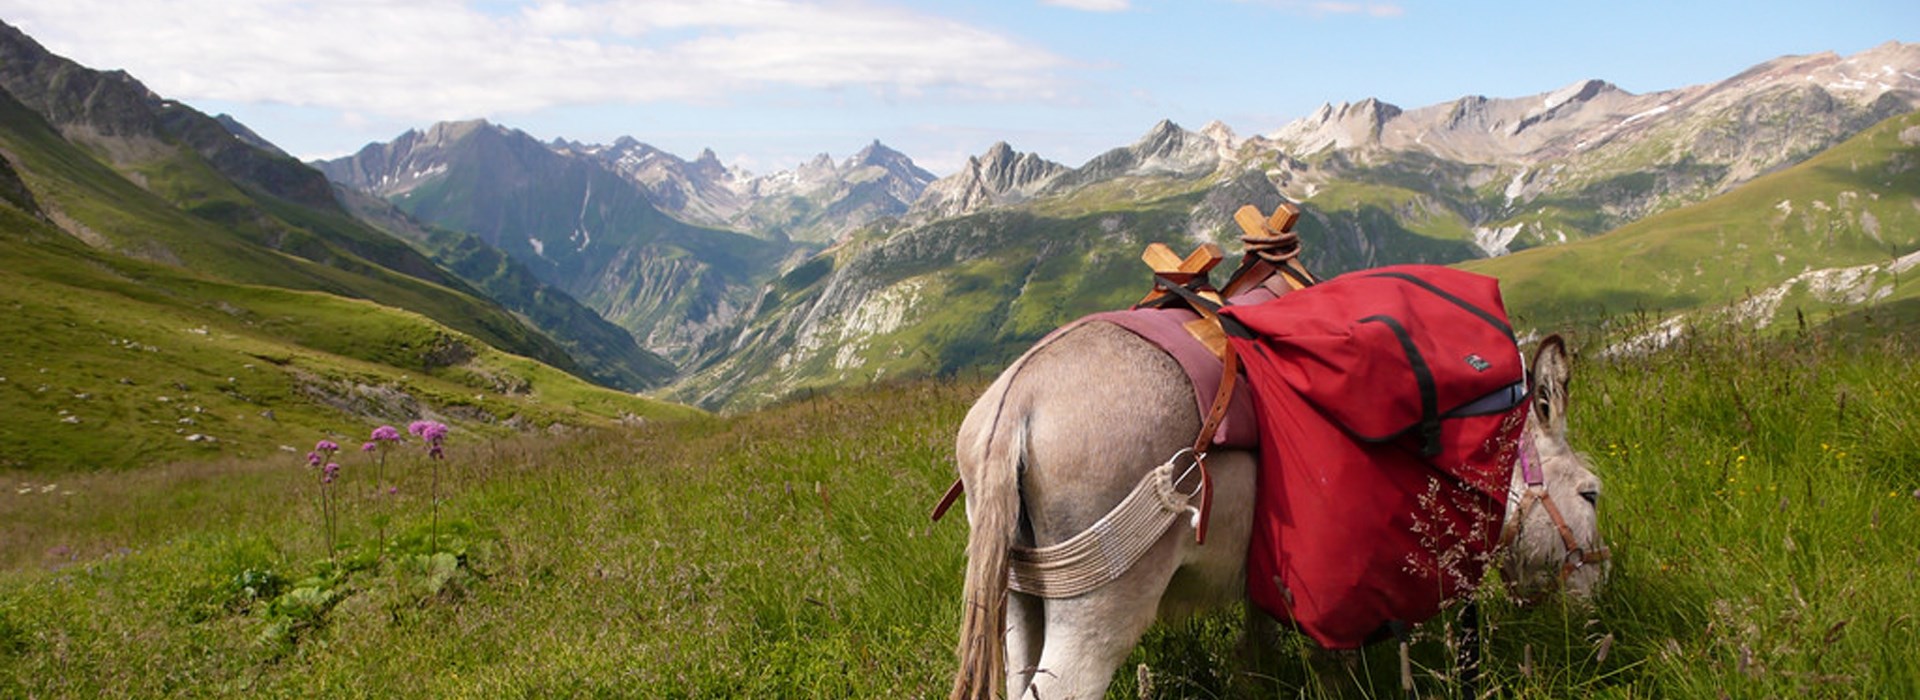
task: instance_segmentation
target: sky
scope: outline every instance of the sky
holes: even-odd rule
[[[54,51],[93,69],[125,69],[155,92],[210,114],[227,113],[302,160],[339,157],[440,121],[483,118],[539,137],[605,144],[626,135],[689,159],[709,147],[727,164],[762,174],[787,169],[824,152],[840,160],[878,139],[938,175],[950,174],[998,140],[1071,166],[1136,140],[1163,118],[1194,130],[1218,119],[1243,136],[1271,132],[1321,106],[1374,97],[1409,109],[1472,95],[1520,98],[1597,77],[1636,94],[1714,82],[1778,56],[1834,51],[1846,56],[1888,41],[1920,42],[1920,2],[1905,0],[1795,3],[1772,0],[1491,2],[1467,0],[1022,0],[967,2],[905,0],[0,0],[0,17]]]

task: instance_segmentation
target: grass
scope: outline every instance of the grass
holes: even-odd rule
[[[462,544],[458,568],[435,570],[399,557],[354,568],[331,584],[337,598],[311,609],[265,604],[235,593],[238,581],[293,581],[323,571],[314,485],[297,456],[165,465],[128,473],[7,474],[0,483],[0,696],[363,696],[634,695],[656,697],[923,697],[944,694],[958,610],[965,522],[927,523],[925,513],[952,475],[951,435],[980,385],[976,382],[891,384],[783,403],[748,414],[552,436],[454,437],[441,519]],[[1908,398],[1920,392],[1912,347],[1901,335],[1833,335],[1820,331],[1783,338],[1703,331],[1687,344],[1646,358],[1584,359],[1576,374],[1572,437],[1606,481],[1601,520],[1615,556],[1612,582],[1593,608],[1487,603],[1486,686],[1508,697],[1910,696],[1920,691],[1920,660],[1909,643],[1920,622],[1920,419]],[[1297,635],[1277,642],[1263,663],[1242,661],[1238,612],[1229,610],[1153,630],[1117,676],[1113,697],[1134,697],[1137,665],[1145,664],[1160,697],[1331,697],[1397,693],[1392,651],[1371,649],[1348,669],[1316,659]],[[400,475],[400,495],[387,501],[362,489],[365,461],[344,461],[344,559],[368,561],[371,514],[386,508],[401,552],[427,523],[425,460],[402,454],[387,469]],[[1440,622],[1423,626],[1415,655],[1424,691],[1450,693]],[[289,641],[272,630],[296,613],[313,620]]]
[[[234,283],[326,292],[347,297],[374,299],[387,306],[409,309],[501,348],[564,367],[571,362],[563,350],[498,307],[468,291],[452,289],[432,280],[448,281],[431,264],[402,245],[336,211],[311,210],[263,195],[252,195],[222,177],[194,153],[177,149],[122,174],[61,137],[39,116],[10,98],[0,99],[0,141],[42,206],[70,218],[70,227],[85,229],[105,258],[107,251]],[[0,222],[0,237],[28,236],[36,224],[11,218]],[[128,176],[140,177],[148,189],[134,183]],[[417,278],[398,269],[410,268]]]
[[[441,515],[470,524],[474,581],[459,595],[420,601],[381,595],[397,576],[383,569],[356,578],[321,626],[288,651],[255,642],[271,622],[260,613],[216,615],[198,623],[181,611],[183,595],[250,570],[305,571],[319,554],[310,476],[293,454],[272,463],[167,466],[133,478],[77,477],[50,493],[7,494],[8,552],[32,552],[0,576],[0,667],[0,694],[305,694],[373,688],[392,695],[600,694],[869,697],[936,682],[945,662],[924,649],[950,634],[938,624],[957,595],[963,527],[929,528],[923,510],[952,470],[945,455],[966,398],[954,385],[792,403],[756,419],[660,425],[625,434],[607,432],[452,446],[453,495]],[[365,548],[367,500],[349,501],[346,537],[352,548]],[[148,501],[144,520],[132,523],[111,513],[156,491],[180,496]],[[419,528],[427,516],[420,499],[402,497],[396,522]],[[421,493],[421,463],[400,461],[401,494]],[[896,417],[879,426],[864,420],[884,408]],[[116,642],[124,631],[149,642],[131,647]]]
[[[225,282],[165,266],[97,254],[66,235],[0,207],[0,307],[9,314],[9,342],[0,347],[0,468],[51,473],[95,469],[122,470],[171,461],[275,454],[292,434],[360,434],[379,421],[398,422],[431,414],[469,431],[506,433],[509,420],[540,428],[553,424],[607,424],[628,413],[654,418],[690,415],[692,410],[586,384],[547,365],[492,349],[480,341],[411,312],[321,293]]]

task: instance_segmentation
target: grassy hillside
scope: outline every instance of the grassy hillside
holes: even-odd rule
[[[684,365],[697,347],[725,326],[795,247],[734,232],[698,227],[674,219],[654,207],[644,190],[596,160],[563,156],[524,133],[483,124],[445,147],[445,172],[391,198],[392,203],[421,222],[476,236],[518,260],[542,280],[561,289],[629,332],[647,349]]]
[[[708,408],[736,409],[760,405],[790,394],[902,377],[950,376],[1002,366],[1052,329],[1090,313],[1127,308],[1151,289],[1152,276],[1139,257],[1148,243],[1164,242],[1184,253],[1205,240],[1238,251],[1240,231],[1228,221],[1233,210],[1252,202],[1269,211],[1283,200],[1262,172],[1252,170],[1230,178],[1221,172],[1210,178],[1116,177],[1018,206],[997,208],[911,227],[872,229],[792,270],[770,284],[753,307],[747,330],[725,347],[708,347],[708,363],[664,392],[667,397]],[[1408,189],[1354,186],[1327,193],[1298,225],[1309,267],[1325,276],[1385,263],[1451,263],[1477,254],[1461,221]],[[1225,283],[1238,258],[1216,267],[1215,283]]]
[[[559,437],[453,438],[438,528],[461,554],[430,567],[414,555],[429,526],[429,462],[408,449],[387,466],[401,481],[393,497],[366,491],[371,460],[352,454],[339,486],[343,575],[327,577],[312,475],[294,454],[92,476],[7,475],[0,511],[0,695],[393,696],[641,695],[676,697],[930,697],[944,694],[958,618],[964,519],[928,524],[925,512],[953,474],[951,437],[978,384],[915,383],[813,397],[730,418]],[[1606,481],[1601,521],[1614,553],[1612,581],[1593,609],[1488,604],[1487,689],[1501,697],[1773,697],[1790,695],[1908,697],[1920,691],[1920,657],[1911,652],[1920,576],[1920,415],[1911,404],[1920,380],[1904,341],[1815,334],[1774,340],[1750,334],[1716,334],[1648,358],[1583,362],[1576,371],[1572,437]],[[1239,613],[1228,611],[1153,631],[1119,672],[1111,698],[1131,698],[1143,663],[1159,697],[1357,697],[1393,695],[1397,680],[1391,649],[1372,649],[1352,669],[1315,664],[1298,636],[1277,642],[1275,660],[1249,666],[1236,649]],[[1450,694],[1438,624],[1421,628],[1414,652],[1423,693]],[[384,549],[371,543],[383,517],[392,536]]]
[[[1920,246],[1920,112],[1887,120],[1813,158],[1705,202],[1649,217],[1595,238],[1467,264],[1466,268],[1501,277],[1511,309],[1533,326],[1545,328],[1571,322],[1589,323],[1644,311],[1661,318],[1677,313],[1759,299],[1750,310],[1736,313],[1749,322],[1790,325],[1796,311],[1822,319],[1828,311],[1849,311],[1865,303],[1915,295],[1896,260]],[[1845,268],[1876,266],[1849,274]]]
[[[301,206],[262,192],[249,192],[224,178],[192,151],[173,150],[122,173],[62,137],[39,116],[4,94],[0,94],[0,147],[53,222],[101,251],[181,268],[241,284],[258,284],[374,300],[384,305],[413,310],[495,346],[570,370],[574,363],[559,346],[465,286],[402,243],[352,219],[342,211]]]
[[[590,385],[538,362],[498,351],[475,338],[413,313],[322,293],[226,282],[169,266],[104,255],[16,209],[0,206],[0,308],[8,309],[8,339],[0,353],[0,467],[52,474],[73,469],[123,469],[170,461],[227,455],[260,457],[303,441],[308,433],[358,435],[365,424],[431,416],[486,434],[556,424],[606,425],[627,413],[652,417],[686,416],[693,412]]]
[[[539,281],[525,265],[474,236],[418,223],[383,200],[340,186],[334,191],[357,217],[396,237],[416,244],[435,261],[502,306],[514,311],[569,351],[584,376],[604,385],[634,392],[656,387],[672,377],[678,371],[670,362],[641,348],[629,332],[607,321],[558,288]]]

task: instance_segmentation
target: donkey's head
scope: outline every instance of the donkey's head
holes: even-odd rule
[[[1570,358],[1560,337],[1554,334],[1541,342],[1534,356],[1530,390],[1531,414],[1523,439],[1521,460],[1514,471],[1509,497],[1507,523],[1511,538],[1502,574],[1511,592],[1523,599],[1534,599],[1558,586],[1577,599],[1589,599],[1604,581],[1608,573],[1607,551],[1599,534],[1596,508],[1601,494],[1601,484],[1585,457],[1573,451],[1567,440],[1567,416]]]

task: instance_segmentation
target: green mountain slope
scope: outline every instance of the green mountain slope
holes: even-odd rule
[[[1186,250],[1206,240],[1237,251],[1239,231],[1228,220],[1234,210],[1249,203],[1269,212],[1284,200],[1265,172],[1224,170],[1203,178],[1180,176],[1119,176],[1093,182],[1059,195],[899,229],[874,229],[791,270],[771,284],[749,312],[746,329],[663,395],[704,407],[733,409],[758,405],[800,390],[859,384],[886,378],[956,374],[1000,368],[1053,329],[1086,314],[1129,307],[1150,288],[1152,280],[1139,255],[1148,243],[1163,242]],[[1401,262],[1452,263],[1470,256],[1470,247],[1442,224],[1393,225],[1391,198],[1355,197],[1348,205],[1314,211],[1298,225],[1312,270],[1325,274]],[[1228,260],[1216,273],[1219,283],[1238,260]]]
[[[323,434],[350,444],[375,423],[431,417],[480,433],[693,415],[698,412],[593,386],[565,372],[577,370],[566,350],[407,245],[355,219],[332,199],[309,188],[326,181],[290,158],[237,141],[218,121],[152,95],[126,75],[96,73],[44,53],[10,27],[0,27],[0,250],[0,307],[8,310],[0,371],[0,469],[47,471],[135,467],[161,461],[222,455],[254,458],[304,446]],[[31,94],[35,107],[14,98],[15,87]]]
[[[288,157],[246,144],[210,117],[155,95],[127,74],[95,72],[51,54],[12,27],[0,26],[0,141],[54,223],[102,250],[213,274],[235,282],[322,291],[416,311],[501,348],[572,371],[575,363],[560,346],[504,311],[404,243],[357,221],[336,203],[323,176]]]
[[[321,165],[342,172],[386,172],[400,167],[410,187],[386,197],[409,215],[430,225],[471,234],[517,259],[543,281],[561,289],[629,332],[647,349],[682,364],[733,324],[764,282],[796,247],[792,244],[690,225],[665,215],[651,203],[646,192],[596,158],[564,156],[522,132],[480,122],[438,125],[425,134],[411,133],[391,144],[372,144],[353,157]],[[343,174],[336,177],[350,183],[356,180]]]
[[[0,308],[7,309],[9,339],[0,352],[0,468],[34,471],[130,468],[164,461],[219,456],[265,457],[287,449],[302,450],[319,436],[335,436],[343,443],[361,438],[371,425],[428,417],[452,423],[461,431],[492,433],[560,424],[601,425],[631,417],[680,418],[694,412],[587,384],[546,365],[496,350],[479,340],[413,313],[329,294],[221,281],[178,268],[101,253],[14,206],[0,206]]]
[[[1795,315],[1850,311],[1860,306],[1912,298],[1920,293],[1903,275],[1919,261],[1912,257],[1920,242],[1920,112],[1891,118],[1800,164],[1760,178],[1717,198],[1643,219],[1596,238],[1467,264],[1467,268],[1501,277],[1511,307],[1528,324],[1540,328],[1621,318],[1648,311],[1661,320],[1678,313],[1711,309],[1741,321],[1767,327]]]
[[[538,279],[524,264],[472,235],[421,224],[386,202],[341,186],[335,193],[364,222],[421,247],[434,261],[547,334],[568,351],[586,377],[605,385],[634,392],[655,387],[671,379],[677,371],[671,362],[640,347],[629,332],[607,321],[565,292]]]

